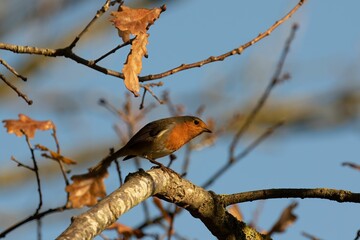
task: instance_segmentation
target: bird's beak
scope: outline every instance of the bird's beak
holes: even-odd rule
[[[207,128],[204,128],[204,132],[212,133],[213,132],[209,129]]]

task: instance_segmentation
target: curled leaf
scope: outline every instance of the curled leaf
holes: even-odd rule
[[[136,96],[139,96],[140,85],[139,84],[138,75],[140,74],[142,67],[142,57],[147,55],[146,46],[148,42],[148,36],[147,31],[149,27],[153,24],[155,20],[159,18],[161,12],[166,10],[165,5],[160,8],[148,9],[133,9],[123,5],[122,4],[119,8],[118,12],[111,12],[112,17],[110,20],[118,30],[120,38],[121,37],[125,43],[130,40],[130,34],[136,35],[136,39],[132,41],[132,45],[130,53],[128,54],[126,62],[123,67],[124,81],[126,88],[130,91]]]
[[[73,183],[67,186],[65,190],[69,193],[69,201],[73,208],[80,208],[84,206],[93,206],[98,202],[98,198],[102,198],[106,196],[106,191],[104,183],[104,179],[108,176],[107,170],[103,172],[94,174],[95,173],[88,173],[80,175],[76,175],[72,176]]]
[[[147,46],[148,40],[148,34],[146,33],[139,33],[136,38],[132,43],[131,51],[130,52],[127,58],[127,60],[123,68],[125,86],[136,96],[139,96],[138,91],[139,93],[140,87],[138,77],[141,71],[142,67],[142,57],[146,55],[147,55],[146,44]]]
[[[296,221],[297,217],[292,211],[296,208],[298,204],[297,202],[294,202],[284,209],[280,217],[277,222],[276,222],[268,233],[267,235],[270,236],[274,233],[279,233],[283,232]]]
[[[146,33],[149,26],[154,23],[157,18],[159,18],[160,14],[166,7],[150,9],[135,9],[122,5],[117,12],[111,12],[112,17],[110,21],[112,21],[115,27],[118,29],[120,37],[122,37],[124,43],[130,39],[130,34],[137,35],[141,33]]]
[[[17,136],[23,136],[24,134],[30,139],[34,137],[36,129],[37,130],[41,130],[45,131],[50,129],[54,129],[56,128],[52,121],[51,120],[45,121],[38,121],[34,120],[27,116],[23,114],[19,114],[19,119],[17,119],[3,120],[4,126],[9,134],[13,133]]]
[[[235,204],[231,206],[230,207],[228,210],[228,212],[238,219],[239,221],[243,221],[243,216],[238,205],[236,204]]]
[[[134,229],[126,225],[116,222],[115,222],[106,229],[110,230],[113,229],[117,231],[118,234],[123,235],[124,239],[129,239],[134,236],[137,238],[141,238],[145,236],[145,234],[139,229]]]
[[[43,156],[47,158],[49,158],[56,161],[62,162],[66,164],[76,164],[76,162],[75,161],[60,154],[51,150],[44,146],[39,144],[38,143],[35,147],[45,153],[43,153]]]
[[[155,197],[153,197],[153,202],[155,205],[160,211],[164,218],[164,220],[165,218],[170,225],[171,222],[171,218],[168,213],[165,209],[163,205],[161,200],[159,198]]]

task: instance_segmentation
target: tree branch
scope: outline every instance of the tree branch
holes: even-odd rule
[[[283,189],[267,189],[227,195],[221,195],[223,199],[224,204],[227,206],[238,203],[259,200],[279,198],[310,198],[325,199],[340,202],[347,202],[360,203],[360,193],[354,193],[349,191],[332,189],[325,188],[305,189],[296,189],[287,188]]]
[[[217,238],[222,239],[265,239],[265,237],[238,220],[227,212],[219,196],[214,193],[205,190],[180,177],[174,172],[161,169],[153,169],[146,172],[142,171],[129,175],[123,185],[88,211],[74,218],[71,224],[57,239],[89,239],[94,237],[104,230],[108,226],[115,222],[120,216],[138,204],[151,196],[155,196],[184,208],[190,212],[195,217],[200,219]]]

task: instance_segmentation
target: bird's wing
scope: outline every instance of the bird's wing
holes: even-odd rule
[[[161,136],[169,130],[171,126],[168,125],[170,124],[162,124],[161,122],[155,121],[157,122],[152,122],[148,124],[145,126],[140,130],[131,138],[127,144],[128,148],[129,147],[139,144],[143,144],[147,142],[151,143],[157,138]]]

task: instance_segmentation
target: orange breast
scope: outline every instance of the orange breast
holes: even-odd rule
[[[166,142],[165,145],[166,148],[172,151],[175,151],[182,147],[182,146],[190,140],[189,135],[187,129],[187,127],[185,123],[178,123],[178,124],[174,126],[174,127],[169,134]]]

